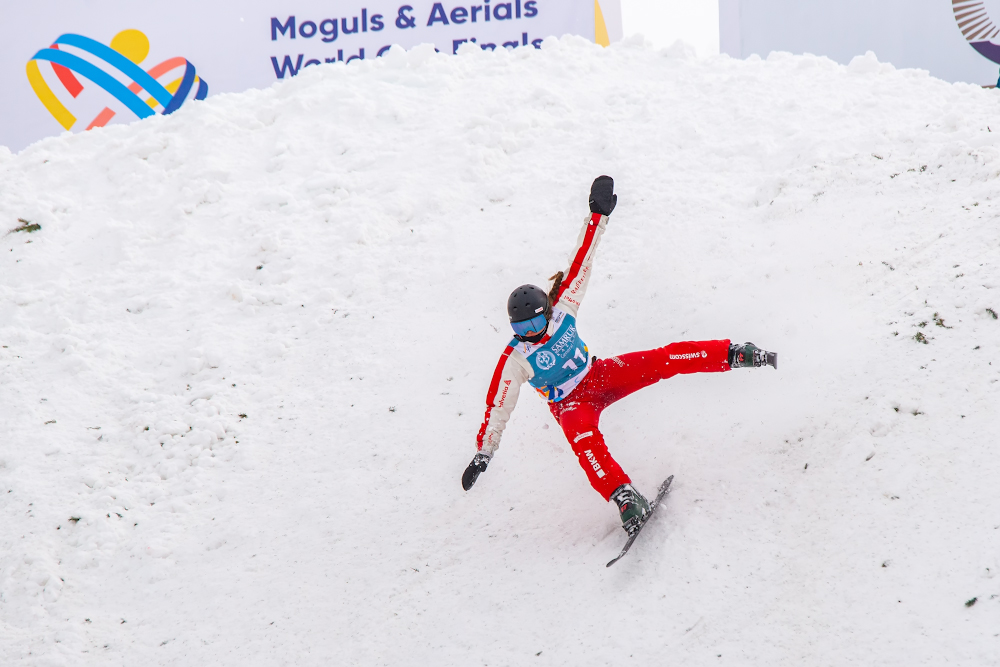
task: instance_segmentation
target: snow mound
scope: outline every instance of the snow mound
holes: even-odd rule
[[[15,156],[0,147],[0,220],[8,232],[0,249],[0,659],[3,665],[619,664],[994,664],[1000,648],[1000,470],[995,439],[1000,390],[1000,229],[997,224],[1000,127],[997,92],[950,84],[864,56],[845,67],[813,56],[696,60],[681,46],[657,53],[638,40],[605,49],[565,37],[533,50],[441,56],[424,47],[346,66],[321,66],[265,90],[215,97],[167,117],[39,142]],[[525,394],[494,462],[469,494],[460,489],[496,359],[509,338],[503,305],[510,288],[562,269],[585,213],[589,182],[602,172],[615,176],[619,197],[580,316],[584,338],[598,357],[704,337],[749,340],[781,354],[781,369],[674,378],[608,409],[601,424],[614,454],[642,490],[677,475],[663,511],[622,563],[603,568],[624,540],[615,513],[591,489],[542,402]]]

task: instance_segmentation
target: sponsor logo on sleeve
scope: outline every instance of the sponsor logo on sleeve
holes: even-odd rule
[[[582,266],[579,273],[578,278],[574,281],[570,290],[568,290],[569,294],[576,295],[583,286],[589,273],[590,268],[586,266]],[[578,301],[573,300],[573,303],[580,305]]]
[[[509,379],[504,381],[505,386],[501,395],[499,402],[497,403],[497,407],[503,407],[504,403],[510,387],[511,381]]]

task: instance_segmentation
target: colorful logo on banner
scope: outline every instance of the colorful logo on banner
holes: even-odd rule
[[[984,0],[952,0],[953,10],[957,23],[965,38],[975,50],[988,59],[1000,65],[1000,45],[994,42],[1000,35],[1000,29],[994,24],[989,15]]]
[[[26,69],[29,82],[42,104],[66,130],[72,129],[78,120],[53,91],[43,76],[39,62],[46,61],[68,95],[75,99],[84,91],[84,85],[75,75],[80,75],[121,103],[139,118],[155,115],[158,109],[164,115],[174,112],[190,97],[197,100],[205,99],[209,87],[196,73],[195,67],[183,57],[170,58],[146,70],[139,66],[150,51],[149,39],[139,30],[130,29],[117,33],[108,46],[84,36],[72,34],[61,35],[50,47],[39,50],[27,64]],[[117,113],[106,106],[87,126],[87,130],[106,125]],[[64,47],[70,47],[93,58],[87,59],[68,51]],[[131,83],[122,83],[121,76]]]

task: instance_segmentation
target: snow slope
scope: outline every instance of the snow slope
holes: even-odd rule
[[[813,56],[694,60],[683,46],[657,52],[635,40],[605,49],[566,37],[534,50],[442,56],[425,47],[355,64],[316,67],[267,90],[214,97],[171,116],[41,142],[14,156],[0,147],[0,221],[9,229],[28,219],[42,229],[9,233],[0,250],[0,665],[1000,665],[1000,456],[996,450],[1000,365],[1000,296],[1000,239],[996,196],[1000,173],[998,93],[859,58],[846,67]],[[487,385],[507,339],[504,304],[510,288],[562,269],[584,216],[590,181],[602,172],[615,176],[619,198],[581,314],[582,336],[599,357],[679,340],[730,337],[780,351],[781,368],[674,378],[615,405],[601,422],[613,452],[640,488],[651,492],[668,473],[677,475],[665,509],[622,563],[603,567],[624,541],[615,512],[592,490],[541,400],[524,393],[493,464],[468,494],[458,480],[474,451]]]

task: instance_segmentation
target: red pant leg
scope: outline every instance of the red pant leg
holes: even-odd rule
[[[593,487],[608,501],[613,491],[623,484],[631,482],[629,478],[609,453],[598,426],[600,414],[603,407],[588,401],[572,401],[572,395],[560,403],[550,403],[550,409],[559,424]]]
[[[724,340],[676,342],[653,350],[630,353],[600,360],[600,367],[596,377],[587,379],[588,389],[594,400],[600,403],[602,409],[640,389],[678,374],[686,374],[706,372],[722,372],[730,370],[728,359],[729,339]]]
[[[604,438],[599,429],[600,414],[606,407],[640,389],[678,374],[729,371],[728,356],[729,340],[674,342],[664,347],[642,352],[636,352],[600,360],[595,364],[587,378],[563,401],[550,404],[550,410],[559,424],[593,487],[608,501],[615,488],[631,480],[609,453]]]

